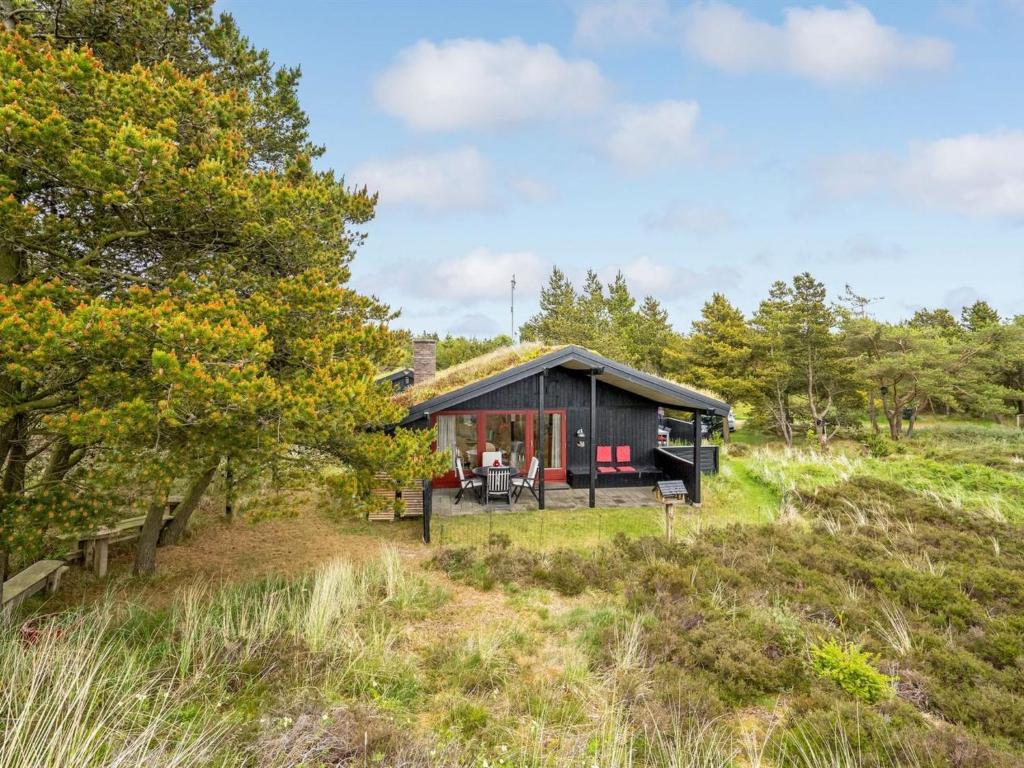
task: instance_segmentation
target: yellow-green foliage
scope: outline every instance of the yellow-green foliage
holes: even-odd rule
[[[874,665],[877,660],[877,655],[866,652],[854,643],[841,644],[831,637],[822,643],[811,646],[810,653],[812,668],[819,677],[830,680],[851,695],[868,704],[874,704],[891,695],[893,678],[880,672]]]

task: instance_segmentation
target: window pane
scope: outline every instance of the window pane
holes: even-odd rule
[[[546,447],[545,456],[547,468],[562,468],[562,415],[558,413],[547,413],[546,418],[545,437]],[[539,459],[539,431],[537,427],[537,419],[534,417],[534,439],[535,452]]]
[[[455,415],[455,444],[466,468],[480,467],[478,454],[477,421],[476,415],[472,414]]]
[[[522,468],[525,460],[525,441],[526,419],[525,414],[488,414],[485,418],[485,451],[492,452],[500,452],[502,463],[511,465],[517,468]]]

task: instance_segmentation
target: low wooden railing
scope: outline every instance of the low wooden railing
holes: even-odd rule
[[[688,495],[692,500],[696,474],[693,462],[692,446],[674,446],[670,447],[658,447],[655,451],[655,465],[669,478],[683,481],[687,489]],[[688,449],[689,455],[685,454]]]

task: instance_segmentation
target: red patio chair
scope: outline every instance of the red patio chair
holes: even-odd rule
[[[631,448],[627,445],[616,446],[615,452],[616,458],[616,471],[623,473],[637,473],[636,469],[630,465],[631,457]]]
[[[597,446],[596,451],[596,460],[598,473],[613,473],[616,471],[612,464],[612,450],[611,446]]]

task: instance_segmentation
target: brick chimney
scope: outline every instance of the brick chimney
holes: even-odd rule
[[[436,373],[436,340],[431,338],[418,338],[413,340],[413,362],[414,384],[419,384],[432,380]]]

